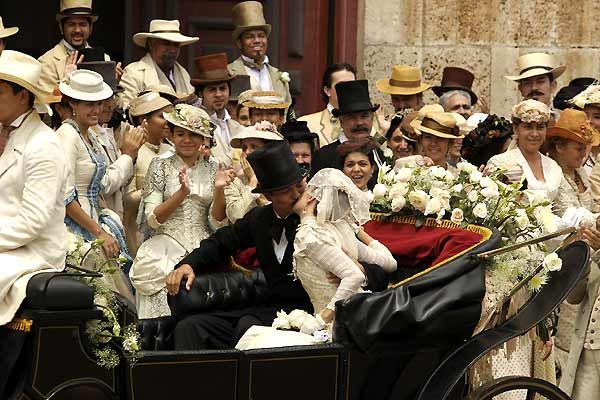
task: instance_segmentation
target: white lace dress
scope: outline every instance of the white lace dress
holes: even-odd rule
[[[215,162],[201,160],[193,167],[186,170],[190,183],[190,193],[169,218],[162,224],[158,222],[153,210],[180,189],[178,174],[184,163],[178,155],[171,152],[154,158],[149,168],[143,190],[138,219],[141,226],[140,230],[149,233],[151,237],[140,246],[129,275],[136,290],[136,303],[139,318],[152,318],[171,315],[167,302],[166,277],[173,269],[174,265],[195,248],[220,225],[211,217],[211,208],[215,175],[217,167]]]

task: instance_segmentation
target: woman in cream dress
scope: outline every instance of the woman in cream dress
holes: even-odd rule
[[[139,249],[130,272],[130,277],[136,290],[136,303],[139,318],[155,318],[171,315],[167,302],[166,277],[180,260],[195,248],[217,228],[226,221],[224,189],[233,179],[233,170],[220,170],[214,161],[205,159],[202,154],[212,143],[212,137],[215,127],[207,113],[199,108],[184,104],[175,105],[174,111],[162,114],[169,124],[174,151],[168,152],[153,159],[146,176],[138,218],[138,222],[154,231],[153,236],[142,244]]]

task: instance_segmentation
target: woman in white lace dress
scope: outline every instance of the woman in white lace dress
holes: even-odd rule
[[[178,261],[194,249],[207,237],[226,220],[225,211],[224,189],[233,179],[233,170],[220,170],[214,161],[205,159],[201,155],[205,148],[211,146],[214,127],[207,113],[198,108],[181,103],[171,112],[163,114],[169,125],[175,152],[168,152],[153,159],[149,168],[143,190],[138,220],[147,229],[154,230],[154,235],[140,246],[130,273],[131,280],[136,290],[136,302],[139,318],[153,318],[171,315],[167,302],[166,277]]]
[[[294,242],[294,250],[295,272],[309,296],[314,307],[317,324],[305,328],[300,331],[311,334],[313,330],[323,329],[334,320],[335,303],[361,291],[365,281],[364,271],[359,261],[375,264],[381,267],[388,273],[396,270],[397,262],[387,248],[364,232],[360,227],[370,219],[368,194],[359,189],[341,170],[326,168],[317,172],[308,184],[307,190],[296,206],[296,211],[302,218]],[[327,277],[328,271],[340,279],[339,284],[331,282]]]

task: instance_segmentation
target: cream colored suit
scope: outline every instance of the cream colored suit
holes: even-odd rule
[[[292,100],[289,87],[289,83],[281,79],[281,73],[279,69],[275,67],[268,63],[268,67],[269,75],[271,80],[272,90],[278,93],[283,97],[286,102],[291,103]],[[238,58],[228,65],[228,70],[231,74],[240,75],[248,75],[244,64],[240,56]],[[258,87],[252,87],[252,90],[262,90]],[[252,79],[251,84],[252,86]]]
[[[122,107],[126,107],[133,98],[137,97],[139,93],[145,90],[149,87],[156,87],[160,85],[173,86],[165,74],[157,65],[148,52],[143,58],[136,62],[130,64],[125,67],[123,75],[119,84],[125,89],[120,95]],[[173,73],[176,87],[174,89],[178,95],[184,96],[194,92],[194,88],[190,82],[190,76],[183,66],[178,63],[174,64]]]
[[[66,168],[63,152],[58,138],[53,131],[42,122],[36,112],[31,112],[19,128],[13,131],[0,158],[0,184],[2,196],[0,196],[0,279],[0,326],[10,322],[25,297],[27,284],[30,278],[37,273],[57,271],[64,269],[66,250],[66,228],[63,220],[65,215],[64,197],[66,180]]]
[[[239,161],[239,149],[233,149],[229,143],[226,143],[224,136],[219,133],[221,132],[215,132],[215,136],[214,136],[216,144],[211,150],[211,152],[216,161],[230,167],[236,160]],[[228,119],[226,122],[231,138],[234,138],[244,127],[242,126],[236,121],[232,119]]]
[[[39,87],[47,93],[51,93],[58,84],[64,77],[65,68],[68,55],[67,49],[62,41],[49,50],[38,59],[42,65],[42,69],[39,82]],[[105,60],[110,60],[109,56],[105,53]]]

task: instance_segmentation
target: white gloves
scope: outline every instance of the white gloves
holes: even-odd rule
[[[312,335],[316,332],[325,328],[326,324],[323,320],[320,315],[314,316],[302,310],[296,309],[288,314],[283,311],[277,312],[277,316],[273,322],[272,327],[279,329],[299,329],[301,333]]]

